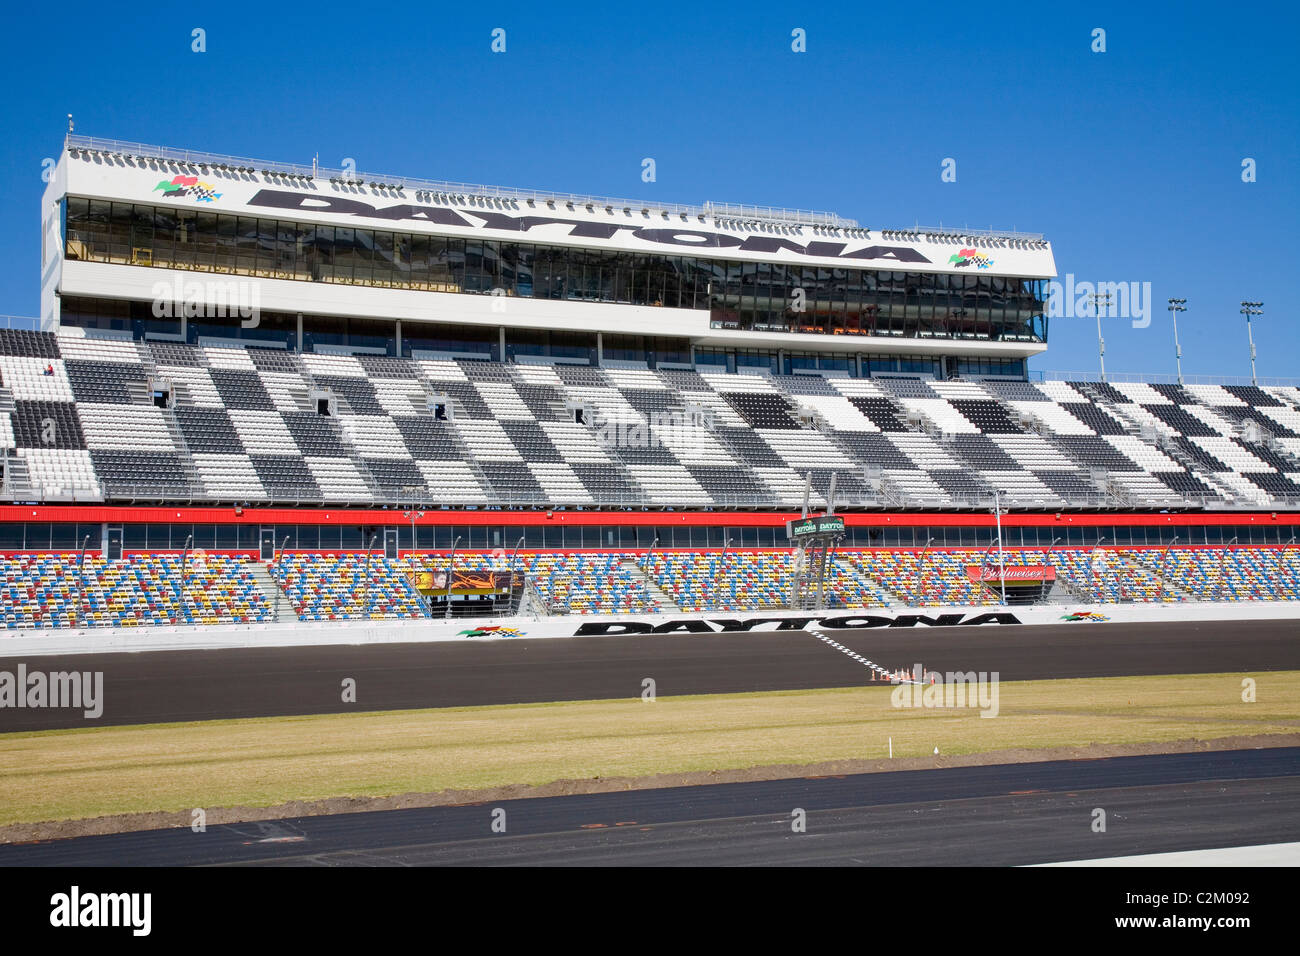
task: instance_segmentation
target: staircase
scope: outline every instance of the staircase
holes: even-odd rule
[[[14,455],[3,458],[5,467],[3,481],[0,485],[0,498],[18,501],[27,500],[34,500],[37,496],[31,485],[30,473],[25,459]]]
[[[667,593],[660,589],[653,579],[642,569],[637,558],[626,557],[621,560],[620,564],[637,583],[641,585],[650,605],[649,612],[658,613],[677,609],[676,603]]]
[[[273,620],[279,622],[282,618],[282,614],[293,614],[292,605],[270,573],[268,565],[260,561],[250,564],[249,573],[269,606],[272,610]]]

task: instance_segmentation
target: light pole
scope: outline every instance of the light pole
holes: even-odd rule
[[[656,536],[643,559],[642,569],[643,575],[643,602],[648,608],[650,604],[649,585],[650,577],[650,564],[655,548],[659,545],[660,538]]]
[[[403,512],[403,516],[409,520],[411,525],[412,541],[411,550],[408,556],[412,586],[416,586],[416,578],[417,574],[415,562],[415,555],[417,548],[416,531],[415,524],[416,520],[424,517],[425,511],[411,509]]]
[[[1257,385],[1256,368],[1256,351],[1253,341],[1253,335],[1251,321],[1251,315],[1261,315],[1263,303],[1258,301],[1248,301],[1242,300],[1240,311],[1245,317],[1247,326],[1250,355],[1252,385]]]
[[[725,578],[725,574],[727,565],[727,553],[728,549],[735,539],[728,536],[721,553],[718,571],[713,587],[710,590],[711,595],[710,604],[712,610],[717,610],[716,594],[719,587]]]
[[[924,587],[921,579],[922,577],[926,558],[928,550],[934,539],[932,535],[928,539],[923,549],[917,568],[917,579],[909,603],[913,606],[918,606],[915,601],[917,587],[921,588],[922,597],[924,597]]]
[[[280,562],[284,548],[286,547],[290,536],[286,534],[282,540],[279,547],[273,555],[273,566],[274,570],[272,576],[277,585],[276,605],[274,611],[275,620],[279,621],[280,611],[280,598],[284,593],[284,583],[280,566]]]
[[[512,553],[508,567],[509,583],[509,606],[513,612],[513,569],[519,551],[525,542],[525,537],[521,535]]]
[[[74,627],[80,627],[82,611],[84,586],[83,568],[86,547],[90,538],[88,533],[83,539],[79,554],[77,578],[78,582],[77,599],[74,620]]]
[[[1177,384],[1181,386],[1184,382],[1181,370],[1181,347],[1179,342],[1177,326],[1177,313],[1186,311],[1186,298],[1168,298],[1168,308],[1172,315],[1175,345],[1177,378]]]
[[[173,614],[173,625],[177,624],[177,616],[184,607],[184,594],[186,567],[189,553],[192,545],[193,538],[192,534],[187,537],[183,553],[179,585],[178,602],[178,607],[177,612]]]
[[[1096,315],[1099,346],[1100,377],[1102,382],[1106,382],[1106,375],[1104,365],[1105,342],[1102,333],[1101,319],[1102,313],[1101,308],[1103,304],[1108,312],[1111,301],[1111,293],[1090,293],[1089,297]]]
[[[1104,595],[1101,587],[1097,583],[1098,576],[1096,571],[1097,561],[1097,553],[1107,536],[1104,535],[1099,538],[1094,547],[1090,552],[1089,561],[1089,573],[1091,581],[1091,586],[1094,592],[1095,598],[1095,603],[1102,603],[1102,599]]]
[[[1157,597],[1158,602],[1162,602],[1166,588],[1167,579],[1166,574],[1167,564],[1172,547],[1179,540],[1179,536],[1175,535],[1171,541],[1166,547],[1162,558],[1160,570],[1160,586]]]
[[[1223,573],[1224,558],[1228,550],[1237,542],[1238,538],[1235,535],[1220,552],[1218,580],[1216,588],[1215,601],[1218,602],[1221,598],[1224,578]]]
[[[1060,536],[1054,537],[1045,554],[1045,556],[1047,563],[1047,567],[1052,568],[1053,572],[1055,572],[1054,565],[1054,560],[1052,556],[1056,544],[1061,540]]]
[[[457,536],[454,541],[449,557],[449,561],[446,574],[447,578],[447,583],[445,597],[445,610],[444,619],[449,620],[451,616],[451,597],[453,580],[454,562],[456,551],[459,544],[462,539],[461,536]]]
[[[378,533],[372,533],[372,536],[367,546],[365,566],[365,576],[363,590],[363,596],[366,620],[370,619],[370,603],[369,598],[370,576],[370,566],[371,552],[378,537]]]
[[[425,510],[407,510],[403,514],[411,523],[412,540],[411,552],[412,560],[417,547],[415,521],[421,519],[425,516]],[[414,565],[412,562],[412,572],[414,575]]]
[[[1287,549],[1291,547],[1296,541],[1296,537],[1294,534],[1282,549],[1280,562],[1282,569],[1287,569]],[[1293,588],[1300,592],[1300,574],[1299,576],[1293,568],[1291,575]]]
[[[994,489],[994,511],[996,520],[999,561],[1000,588],[1002,605],[1006,606],[1005,579],[1005,566],[1001,520],[1000,495],[1000,490]]]

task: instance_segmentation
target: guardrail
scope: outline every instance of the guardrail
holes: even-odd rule
[[[412,506],[408,499],[352,499],[315,496],[223,499],[188,490],[141,486],[110,485],[102,494],[85,489],[55,493],[0,485],[0,500],[34,504],[104,503],[176,505],[210,507],[323,507],[399,509],[415,506],[426,510],[519,511],[557,510],[654,511],[672,512],[697,511],[793,510],[800,505],[790,499],[772,496],[713,496],[708,504],[655,502],[643,497],[606,502],[518,498],[494,500],[425,500]],[[1002,494],[1001,507],[1025,510],[1109,511],[1130,509],[1254,511],[1264,508],[1281,511],[1300,511],[1300,496],[1274,495],[1263,501],[1186,496],[1180,501],[1135,499],[1124,501],[1108,496],[1045,496],[1015,497]],[[950,495],[944,498],[905,496],[895,490],[875,496],[836,496],[836,508],[881,511],[909,510],[914,511],[993,510],[994,496]],[[825,493],[814,491],[810,501],[816,506],[825,501]]]
[[[72,134],[67,134],[66,147],[104,155],[110,158],[140,158],[197,166],[228,167],[295,177],[346,179],[359,184],[366,183],[456,195],[464,195],[513,201],[530,200],[587,206],[659,210],[673,215],[733,217],[739,209],[748,217],[806,225],[819,224],[840,228],[857,228],[857,223],[829,212],[719,203],[681,204],[639,199],[622,199],[552,191],[422,179],[405,176],[385,175],[322,167],[318,163],[304,164],[287,163],[233,156],[197,150],[180,149]]]
[[[1300,378],[1261,377],[1254,383],[1246,376],[1183,375],[1183,384],[1208,385],[1246,385],[1257,384],[1262,387],[1300,387]],[[1103,381],[1099,371],[1030,370],[1029,381],[1073,381],[1099,383]],[[1159,373],[1142,373],[1108,372],[1104,380],[1106,383],[1165,384],[1178,384],[1177,375]]]
[[[35,317],[4,315],[0,315],[0,328],[17,330],[34,331],[41,331],[41,321],[39,317]]]

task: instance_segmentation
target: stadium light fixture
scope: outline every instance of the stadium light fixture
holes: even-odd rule
[[[1184,382],[1181,370],[1181,347],[1179,343],[1177,324],[1177,313],[1186,311],[1186,298],[1168,298],[1168,307],[1172,316],[1176,358],[1177,384],[1181,386]]]
[[[1253,335],[1251,321],[1251,315],[1261,315],[1263,302],[1257,301],[1247,301],[1243,300],[1239,311],[1245,316],[1248,335],[1249,350],[1250,356],[1252,385],[1257,385],[1256,366],[1256,351],[1253,341]]]
[[[1096,314],[1099,345],[1099,355],[1100,377],[1102,382],[1106,382],[1106,375],[1104,365],[1105,342],[1102,335],[1101,318],[1101,306],[1103,305],[1109,310],[1112,295],[1108,293],[1090,293],[1089,297],[1092,303],[1093,309]]]

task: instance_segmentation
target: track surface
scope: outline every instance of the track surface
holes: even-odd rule
[[[86,720],[79,709],[0,709],[0,732],[227,718],[638,697],[645,677],[654,678],[659,696],[855,686],[870,680],[870,671],[805,631],[623,636],[479,642],[180,651],[39,657],[26,660],[29,670],[104,672],[104,711],[99,720]],[[828,632],[839,644],[890,668],[910,668],[915,662],[938,671],[996,671],[1006,680],[1196,673],[1240,673],[1300,669],[1300,630],[1294,621],[1181,624],[1087,624],[850,630]],[[345,677],[357,681],[357,703],[343,704],[340,684]],[[0,670],[15,672],[20,659],[0,659]]]
[[[573,865],[1013,865],[1300,840],[1300,747],[979,767],[717,785],[511,801],[487,804],[302,818],[268,823],[209,827],[203,834],[174,829],[0,847],[0,865],[97,865]],[[807,832],[792,833],[792,810],[806,810]],[[1107,811],[1106,833],[1093,833],[1094,808]],[[506,833],[492,833],[493,809],[505,811]]]

